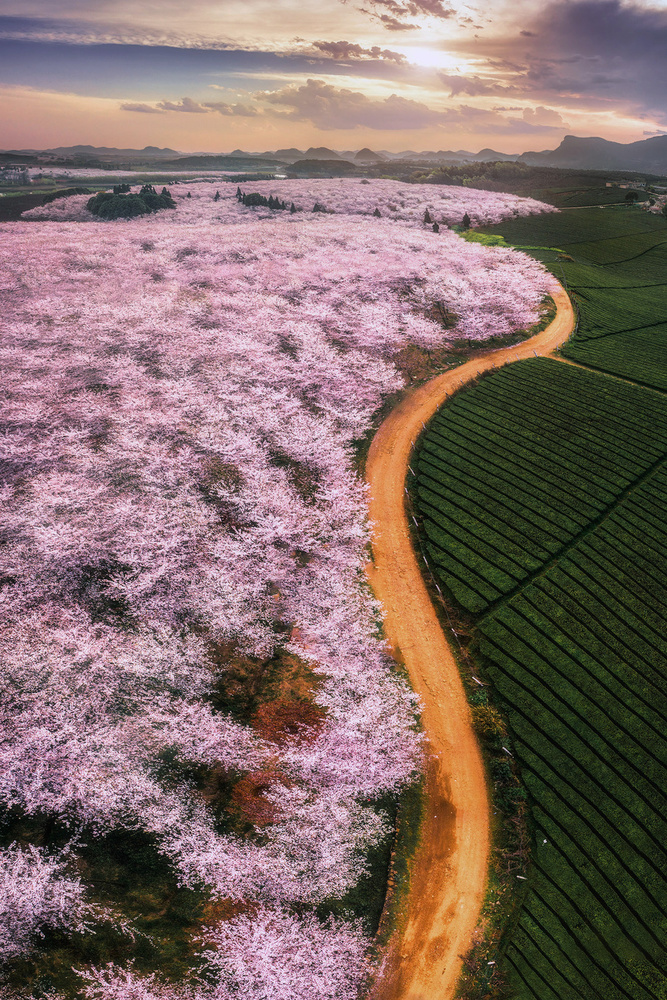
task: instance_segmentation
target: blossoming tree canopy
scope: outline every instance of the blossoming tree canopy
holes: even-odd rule
[[[414,696],[394,672],[376,628],[380,610],[362,582],[368,534],[364,486],[355,470],[354,449],[384,399],[403,384],[394,359],[407,344],[435,347],[453,335],[477,340],[522,329],[534,322],[550,278],[537,263],[511,250],[489,248],[421,228],[426,193],[404,184],[278,183],[261,190],[290,204],[318,199],[338,213],[289,212],[243,206],[231,191],[215,201],[216,185],[192,185],[176,211],[116,222],[23,222],[5,225],[0,250],[5,333],[0,349],[3,394],[2,611],[0,698],[0,803],[24,817],[50,817],[83,841],[117,830],[145,834],[180,881],[235,912],[207,933],[208,979],[187,993],[122,968],[85,972],[87,997],[296,998],[351,998],[367,972],[363,927],[314,917],[314,907],[344,897],[366,871],[366,852],[388,835],[387,817],[374,804],[411,781],[421,761]],[[77,880],[40,852],[12,848],[2,863],[11,885],[32,876],[36,889],[7,958],[28,954],[43,927],[57,926],[64,935],[86,921],[85,872]],[[465,190],[468,211],[501,212],[499,196]],[[52,221],[78,212],[76,195],[46,207]],[[443,302],[456,319],[456,329],[444,330],[433,309]],[[504,212],[522,211],[522,201],[504,196]],[[69,919],[61,918],[62,900],[71,900]]]
[[[90,927],[86,919],[91,916],[91,908],[86,904],[84,888],[79,879],[68,876],[66,869],[66,858],[51,856],[31,845],[23,849],[13,843],[8,848],[0,850],[0,960],[4,961],[23,955],[47,929],[84,931]]]
[[[295,214],[318,212],[375,217],[377,210],[382,218],[423,224],[424,216],[447,226],[459,226],[466,215],[471,225],[494,224],[510,217],[557,211],[554,207],[542,202],[502,192],[495,192],[450,185],[410,184],[388,179],[368,183],[362,179],[334,179],[282,180],[254,181],[242,187],[231,183],[220,189],[215,183],[194,181],[172,186],[169,190],[178,209],[171,223],[188,225],[204,221],[246,224],[251,212],[261,212],[261,201],[271,199],[295,208]],[[71,221],[91,221],[91,214],[86,209],[90,196],[77,196],[59,200],[24,213],[25,218]],[[258,195],[255,208],[242,204],[244,196]]]

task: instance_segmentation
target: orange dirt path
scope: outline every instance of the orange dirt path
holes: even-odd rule
[[[428,382],[406,397],[382,423],[373,440],[366,463],[366,477],[370,487],[369,514],[373,527],[373,561],[368,570],[369,580],[385,611],[385,632],[396,657],[405,663],[413,687],[422,701],[422,721],[428,740],[425,812],[421,840],[413,861],[409,891],[401,917],[401,924],[390,943],[385,970],[371,992],[375,1000],[448,1000],[454,996],[461,968],[461,956],[469,949],[485,894],[489,845],[489,804],[483,762],[471,724],[470,713],[454,655],[441,628],[422,578],[421,566],[412,547],[405,503],[405,483],[413,441],[446,397],[480,372],[513,360],[548,354],[570,337],[576,319],[566,291],[557,282],[549,289],[558,309],[555,318],[545,330],[519,345],[487,353]]]

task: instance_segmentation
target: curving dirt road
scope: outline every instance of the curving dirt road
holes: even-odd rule
[[[455,658],[441,629],[423,581],[420,566],[411,544],[405,505],[404,487],[413,440],[446,397],[480,372],[513,360],[551,353],[571,335],[575,320],[572,305],[562,286],[557,283],[549,290],[557,306],[556,316],[545,330],[520,345],[491,352],[435,378],[412,393],[385,419],[374,437],[367,460],[366,477],[370,485],[369,515],[373,526],[373,561],[367,574],[375,593],[385,608],[385,631],[396,657],[405,663],[413,686],[423,702],[423,720],[431,756],[427,776],[425,817],[420,845],[414,858],[409,892],[401,925],[391,941],[384,973],[373,989],[375,1000],[446,1000],[454,996],[461,966],[461,957],[470,946],[485,894],[489,840],[489,805],[484,770]]]

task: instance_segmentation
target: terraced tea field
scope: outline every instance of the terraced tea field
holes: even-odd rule
[[[657,394],[623,383],[613,383],[610,393],[601,394],[597,375],[553,361],[534,360],[508,366],[470,391],[460,394],[433,419],[419,456],[419,505],[431,557],[445,586],[463,608],[472,613],[485,612],[505,595],[514,593],[610,511],[623,495],[652,470],[667,454],[667,409]]]
[[[515,220],[484,231],[503,235],[511,244],[546,248],[529,250],[566,283],[579,307],[580,323],[576,335],[563,350],[564,355],[581,364],[667,392],[667,223],[664,218],[648,214],[636,208],[602,209],[593,209]]]
[[[456,397],[432,420],[418,454],[417,503],[430,565],[451,598],[475,616],[474,653],[509,721],[532,811],[534,843],[530,891],[504,961],[520,998],[650,1000],[667,990],[667,822],[667,691],[665,625],[667,614],[667,518],[667,408],[661,394],[551,360],[538,359],[507,366]]]

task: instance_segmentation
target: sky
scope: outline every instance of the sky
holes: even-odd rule
[[[47,148],[80,143],[122,147],[165,146],[187,152],[227,152],[237,148],[255,151],[323,146],[337,149],[450,150],[491,148],[509,153],[556,148],[565,134],[601,136],[625,143],[667,132],[667,0],[472,0],[189,0],[0,0],[0,149]]]

